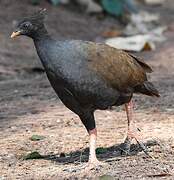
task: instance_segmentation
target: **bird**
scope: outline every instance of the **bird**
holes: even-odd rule
[[[64,105],[78,116],[85,127],[89,135],[89,158],[86,168],[90,169],[101,165],[102,163],[97,159],[96,152],[97,129],[96,127],[94,113],[97,110],[105,110],[113,106],[118,106],[125,105],[125,112],[126,110],[128,124],[127,135],[123,144],[126,151],[130,152],[130,144],[134,138],[146,153],[147,152],[138,128],[135,127],[134,116],[134,111],[132,99],[134,93],[143,94],[148,96],[161,97],[158,91],[155,87],[147,78],[147,73],[152,73],[152,68],[143,61],[142,59],[122,50],[111,47],[103,43],[98,43],[90,41],[74,40],[56,40],[50,35],[45,27],[45,21],[46,9],[42,9],[17,21],[18,22],[14,30],[11,35],[12,38],[22,35],[32,38],[38,55],[45,70],[48,79],[52,87]]]

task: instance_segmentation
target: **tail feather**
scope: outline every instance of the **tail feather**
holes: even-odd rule
[[[149,96],[153,96],[160,97],[160,95],[158,91],[151,82],[147,81],[146,81],[142,84],[144,85],[137,85],[135,88],[135,92],[137,93],[141,93]]]

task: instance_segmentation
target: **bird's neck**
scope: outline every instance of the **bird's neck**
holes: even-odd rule
[[[49,68],[49,67],[51,63],[50,62],[49,63],[50,59],[49,55],[51,55],[51,53],[48,53],[52,47],[52,45],[54,41],[48,34],[49,33],[43,32],[41,33],[40,33],[33,37],[32,38],[34,42],[35,47],[38,55],[42,63],[45,68],[45,69]]]
[[[35,41],[44,40],[42,39],[47,39],[51,38],[49,34],[48,33],[48,32],[45,27],[44,27],[40,29],[36,32],[31,34],[30,37]]]

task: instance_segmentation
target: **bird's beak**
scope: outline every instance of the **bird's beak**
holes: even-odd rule
[[[21,31],[17,31],[15,33],[14,31],[11,35],[11,38],[15,38],[15,37],[20,35],[21,33]]]

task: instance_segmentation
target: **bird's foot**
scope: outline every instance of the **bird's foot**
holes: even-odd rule
[[[89,172],[91,170],[97,170],[104,166],[105,164],[106,166],[106,163],[98,161],[97,159],[93,160],[89,160],[87,164],[86,162],[85,166],[84,164],[79,166],[75,168],[68,169],[64,169],[64,171],[72,172],[76,172],[80,171]]]
[[[98,169],[104,166],[105,165],[107,164],[103,162],[102,162],[97,159],[93,159],[95,160],[89,160],[89,162],[87,164],[85,169],[87,170]]]
[[[124,155],[130,155],[131,141],[129,137],[127,136],[125,140],[120,146],[121,154]]]
[[[151,157],[148,152],[148,149],[147,148],[142,141],[142,138],[140,134],[140,132],[138,129],[139,133],[137,133],[133,131],[134,132],[130,131],[129,131],[127,136],[123,144],[122,143],[120,148],[122,153],[122,154],[126,155],[130,155],[131,153],[130,154],[131,150],[131,143],[134,138],[139,146],[147,156]]]

